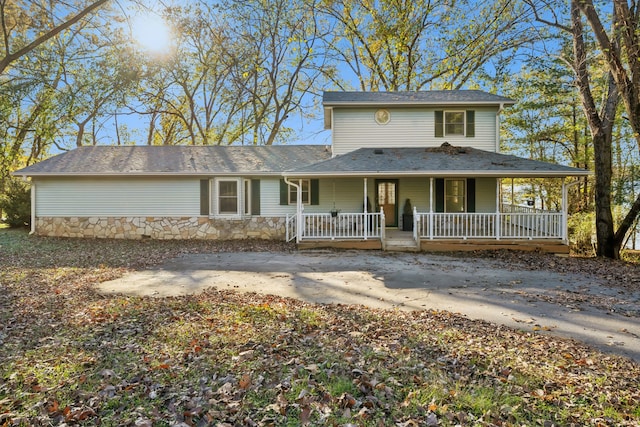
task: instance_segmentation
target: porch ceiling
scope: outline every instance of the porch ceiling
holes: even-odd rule
[[[326,160],[286,172],[283,174],[292,177],[378,176],[382,177],[415,176],[438,177],[446,176],[465,177],[535,177],[558,178],[573,176],[590,176],[590,171],[566,166],[538,161],[466,147],[457,147],[444,144],[440,147],[422,148],[386,148],[382,149],[364,148]]]

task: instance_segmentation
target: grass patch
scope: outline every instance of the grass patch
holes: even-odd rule
[[[1,230],[0,241],[0,425],[170,425],[180,423],[191,425],[360,425],[482,425],[640,425],[640,366],[630,360],[603,354],[573,342],[469,320],[446,312],[408,312],[371,310],[360,307],[315,305],[270,296],[242,295],[227,291],[208,291],[200,295],[168,298],[106,296],[95,293],[94,284],[182,253],[237,250],[233,243],[44,239],[11,230]],[[288,250],[287,246],[262,243],[251,250]]]

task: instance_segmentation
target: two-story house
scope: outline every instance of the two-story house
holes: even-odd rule
[[[515,101],[480,91],[433,91],[425,92],[326,92],[323,97],[325,129],[331,129],[331,147],[313,145],[269,146],[108,146],[82,147],[17,171],[15,175],[32,178],[32,232],[40,235],[101,238],[222,239],[254,238],[295,240],[300,245],[374,248],[435,249],[475,249],[479,247],[500,247],[539,248],[557,252],[567,251],[567,178],[588,175],[589,171],[500,154],[500,112]],[[553,178],[562,186],[563,204],[560,212],[542,211],[504,203],[502,195],[503,181],[515,178]]]

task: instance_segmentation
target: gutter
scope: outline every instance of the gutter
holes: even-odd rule
[[[437,102],[427,103],[418,101],[412,102],[405,101],[399,102],[371,101],[334,101],[332,102],[325,102],[322,104],[325,108],[336,107],[359,107],[368,106],[372,107],[377,106],[384,106],[388,108],[405,107],[441,107],[467,105],[493,107],[497,105],[503,107],[506,105],[515,105],[516,102],[498,101],[493,102],[481,101],[463,101]]]
[[[324,178],[357,177],[369,176],[384,177],[473,177],[508,178],[512,177],[519,178],[559,178],[571,176],[589,176],[594,174],[589,170],[566,172],[558,171],[537,172],[527,171],[507,171],[469,170],[440,170],[438,171],[418,171],[414,172],[398,171],[376,171],[334,172],[321,172],[303,173],[287,172],[286,177],[313,178]]]
[[[282,176],[282,172],[266,172],[258,173],[250,171],[240,172],[218,172],[214,171],[208,172],[180,173],[182,172],[139,172],[109,173],[97,173],[85,172],[63,173],[48,172],[18,173],[17,171],[10,174],[14,176],[29,177],[118,177],[123,178],[135,176],[136,177],[174,177],[181,176],[186,178],[199,177],[210,177],[214,176],[237,177],[258,176],[277,177]]]
[[[501,113],[504,109],[504,103],[500,103],[498,111],[496,115],[496,140],[495,151],[496,153],[500,153],[500,125],[501,127],[500,119],[500,115]]]

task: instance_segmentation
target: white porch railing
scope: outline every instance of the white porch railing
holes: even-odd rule
[[[285,227],[286,231],[286,241],[289,242],[296,239],[296,231],[297,233],[296,221],[297,215],[295,214],[287,214],[286,217]]]
[[[530,206],[526,206],[503,203],[501,206],[501,212],[504,213],[543,213],[552,212]]]
[[[330,213],[302,213],[302,227],[298,231],[297,214],[288,214],[286,218],[286,237],[287,241],[294,240],[299,231],[301,240],[344,239],[353,240],[384,239],[384,214],[380,212],[378,213],[338,213],[334,216]]]
[[[515,239],[563,239],[562,220],[562,213],[556,212],[518,213],[502,212],[504,213],[416,213],[414,218],[417,229],[416,234],[422,239],[448,238],[453,239],[485,238],[498,239],[504,238]]]
[[[510,212],[492,213],[421,213],[414,210],[414,239],[506,239],[564,239],[562,213],[545,211],[530,213],[514,213]],[[286,218],[286,241],[295,240],[299,231],[301,240],[345,239],[350,240],[384,239],[384,213],[338,213],[335,217],[328,213],[302,213],[302,228],[298,231],[297,214],[289,214]]]

